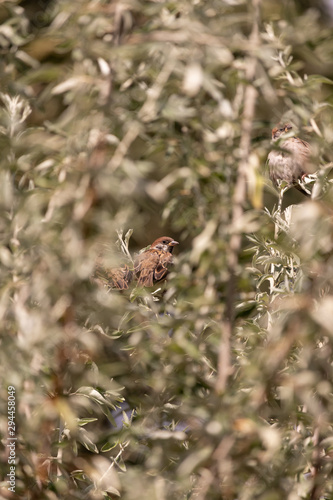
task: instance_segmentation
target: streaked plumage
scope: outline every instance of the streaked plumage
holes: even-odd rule
[[[112,268],[108,269],[100,263],[97,264],[92,281],[99,285],[107,288],[123,290],[128,289],[131,282],[133,278],[133,272],[126,263],[118,268]]]
[[[281,127],[277,127],[272,130],[272,138],[273,142],[280,140],[280,144],[281,150],[272,150],[268,156],[268,161],[271,181],[279,188],[282,180],[289,186],[294,186],[305,194],[307,194],[298,183],[303,177],[311,172],[310,156],[311,154],[310,145],[305,141],[297,137],[289,137],[283,140],[283,135],[290,132],[292,128],[291,124],[286,124]]]
[[[121,268],[111,269],[106,272],[106,276],[108,281],[108,285],[112,288],[116,288],[121,290],[128,289],[129,285],[133,278],[133,272],[127,265],[123,265]]]
[[[157,282],[164,280],[168,274],[169,268],[173,261],[172,253],[174,246],[178,244],[178,242],[169,237],[160,237],[152,243],[149,249],[138,255],[134,263],[134,270],[137,280],[138,280],[137,285],[141,287],[148,287],[152,286]]]

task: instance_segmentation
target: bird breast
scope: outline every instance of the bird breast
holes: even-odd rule
[[[290,138],[283,143],[281,151],[274,150],[269,153],[268,158],[271,179],[276,185],[278,180],[282,180],[288,183],[289,185],[297,183],[298,179],[310,172],[309,163],[309,158],[310,152],[309,145],[300,139],[296,138]]]

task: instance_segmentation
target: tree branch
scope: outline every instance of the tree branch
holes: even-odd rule
[[[247,173],[249,168],[249,159],[251,147],[251,134],[257,96],[257,91],[253,85],[253,81],[255,77],[257,62],[256,50],[259,45],[259,10],[260,0],[252,0],[253,12],[253,22],[252,31],[250,37],[250,45],[252,48],[252,55],[248,61],[246,71],[246,78],[248,82],[244,95],[244,107],[241,128],[240,150],[241,154],[238,169],[237,180],[233,197],[233,205],[231,221],[231,228],[235,228],[231,236],[228,258],[229,278],[226,309],[224,319],[221,326],[221,340],[219,352],[218,367],[218,371],[216,383],[216,392],[221,393],[225,390],[228,378],[232,372],[230,356],[230,339],[232,334],[235,314],[235,298],[237,270],[242,236],[240,231],[235,229],[243,215],[246,196]]]

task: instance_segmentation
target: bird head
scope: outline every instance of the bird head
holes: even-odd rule
[[[172,253],[173,251],[174,246],[180,244],[172,238],[164,236],[159,238],[152,243],[151,248],[155,248],[166,252]]]
[[[272,133],[272,140],[274,141],[278,140],[281,136],[282,135],[291,131],[293,127],[292,126],[290,123],[289,123],[282,125],[278,125],[277,127],[273,128]]]

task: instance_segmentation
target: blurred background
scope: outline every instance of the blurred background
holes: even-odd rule
[[[166,1],[40,0],[3,0],[0,4],[0,147],[0,245],[1,393],[0,404],[2,498],[47,499],[64,498],[183,499],[332,499],[332,348],[333,326],[332,195],[329,170],[332,158],[333,4],[331,0],[192,0]],[[129,263],[118,242],[125,240],[132,255],[164,234],[178,240],[175,263],[162,290],[108,290],[91,281],[97,260],[102,254],[107,268]],[[318,173],[318,199],[308,199],[294,188],[285,193],[282,213],[276,212],[278,194],[268,177],[266,161],[271,147],[271,130],[278,122],[292,122],[296,133],[311,145],[313,167]],[[16,494],[8,490],[8,386],[16,387]]]

